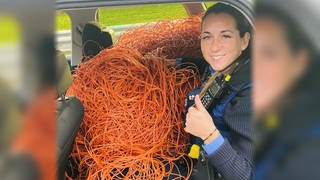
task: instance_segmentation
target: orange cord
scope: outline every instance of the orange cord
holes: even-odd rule
[[[188,91],[200,85],[200,80],[197,70],[190,63],[189,69],[177,67],[174,58],[183,57],[201,57],[200,43],[199,39],[201,16],[195,16],[179,20],[167,21],[159,21],[155,25],[149,24],[125,32],[111,49],[104,50],[88,61],[83,63],[77,68],[73,77],[73,83],[66,94],[77,96],[83,103],[85,110],[84,118],[79,130],[71,156],[75,163],[70,163],[72,172],[66,173],[66,179],[167,179],[176,177],[172,179],[188,179],[191,174],[193,163],[187,163],[187,177],[182,176],[175,163],[179,158],[190,162],[184,151],[188,145],[187,141],[188,135],[184,131],[183,116],[185,112],[185,98]]]
[[[201,58],[202,56],[200,45],[200,35],[201,19],[202,15],[197,15],[186,18],[173,20],[165,20],[159,21],[154,24],[148,23],[139,27],[132,29],[122,34],[119,38],[115,46],[123,47],[127,47],[135,49],[144,54],[151,52],[169,58]]]
[[[176,69],[171,63],[167,64],[170,60],[150,54],[144,56],[134,50],[122,48],[111,48],[103,51],[89,61],[82,64],[77,68],[73,79],[73,83],[67,94],[77,96],[83,103],[85,110],[84,119],[76,138],[74,148],[71,156],[77,163],[79,175],[77,179],[162,179],[170,176],[175,165],[174,161],[185,156],[184,151],[187,145],[187,134],[183,131],[184,125],[182,117],[185,112],[184,99],[189,90],[199,85],[199,80],[197,72],[191,69]],[[188,174],[191,174],[191,167],[188,167]],[[178,173],[178,179],[183,177]]]

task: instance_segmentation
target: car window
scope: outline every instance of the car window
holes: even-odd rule
[[[62,11],[57,11],[56,14],[55,24],[55,28],[57,31],[62,30],[70,30],[71,28],[71,22],[70,18],[68,14]]]
[[[110,7],[104,8],[100,8],[98,12],[98,20],[102,25],[106,26],[110,26],[126,24],[132,24],[150,22],[161,20],[176,19],[186,17],[188,16],[186,10],[182,4],[161,4],[157,5],[146,5],[132,6]]]
[[[0,45],[4,44],[17,42],[21,37],[20,38],[19,29],[19,24],[17,20],[11,16],[10,16],[6,14],[0,14]]]
[[[4,82],[11,88],[16,89],[21,83],[21,47],[22,41],[21,32],[21,28],[18,20],[13,17],[6,14],[0,14],[0,55],[0,81]]]

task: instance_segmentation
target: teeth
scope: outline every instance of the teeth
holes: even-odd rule
[[[218,55],[216,56],[211,56],[211,58],[215,59],[219,59],[223,57],[225,55]]]

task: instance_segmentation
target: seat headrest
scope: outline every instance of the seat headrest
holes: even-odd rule
[[[63,52],[59,51],[57,51],[56,54],[56,72],[57,86],[56,86],[58,97],[65,94],[66,90],[68,89],[72,82],[72,79],[70,67],[66,58],[66,57]]]

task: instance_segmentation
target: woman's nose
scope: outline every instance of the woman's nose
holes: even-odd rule
[[[221,44],[218,39],[215,38],[213,39],[212,40],[209,46],[210,46],[210,51],[213,52],[219,52],[221,48]]]

